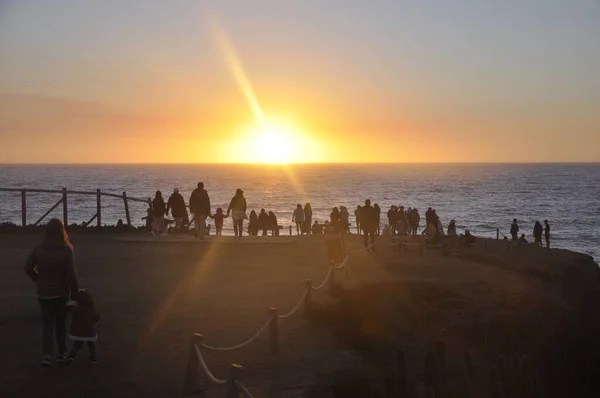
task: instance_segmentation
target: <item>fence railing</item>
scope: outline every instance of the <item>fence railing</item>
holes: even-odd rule
[[[69,190],[63,187],[61,190],[53,189],[10,188],[0,188],[0,192],[16,192],[21,194],[21,223],[23,227],[27,227],[27,193],[36,193],[59,194],[63,195],[55,204],[40,217],[37,220],[33,225],[36,226],[48,216],[53,211],[62,204],[63,214],[63,224],[68,227],[69,216],[68,215],[68,199],[70,195],[87,195],[96,197],[96,213],[84,224],[89,227],[95,219],[97,227],[102,226],[102,197],[109,197],[123,199],[125,217],[128,225],[132,226],[129,208],[129,201],[146,203],[151,206],[151,200],[127,196],[127,193],[118,194],[103,192],[99,189],[95,191],[89,191]]]

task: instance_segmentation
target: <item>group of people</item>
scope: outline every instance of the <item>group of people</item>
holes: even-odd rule
[[[398,206],[392,205],[387,213],[389,231],[390,235],[409,235],[416,236],[420,222],[420,215],[417,208],[412,208],[410,207],[405,210],[404,206]]]
[[[544,220],[544,227],[539,221],[535,221],[534,227],[533,229],[534,245],[541,247],[543,247],[542,240],[542,236],[544,236],[547,249],[551,248],[550,247],[550,225],[548,220]],[[516,217],[512,222],[510,230],[512,241],[517,241],[521,243],[528,243],[524,233],[520,237],[518,236],[519,230],[519,226]]]

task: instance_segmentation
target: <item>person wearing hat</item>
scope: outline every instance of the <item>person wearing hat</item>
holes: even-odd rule
[[[183,196],[179,193],[179,189],[175,188],[172,195],[169,198],[166,209],[166,214],[168,215],[170,209],[175,222],[175,233],[177,234],[182,226],[187,223],[188,217],[187,210]]]
[[[247,205],[246,200],[243,194],[243,190],[238,188],[234,197],[232,198],[227,211],[227,218],[231,212],[232,217],[235,236],[241,238],[243,231],[243,221],[247,218],[246,213]]]

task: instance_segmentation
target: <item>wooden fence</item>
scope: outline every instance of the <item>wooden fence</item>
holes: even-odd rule
[[[124,209],[127,225],[131,226],[131,219],[129,209],[129,201],[140,202],[146,203],[151,207],[151,200],[127,196],[125,191],[121,195],[107,192],[102,192],[99,188],[95,191],[85,191],[69,190],[63,187],[61,190],[45,189],[13,188],[0,188],[0,192],[21,192],[21,222],[23,227],[27,227],[27,193],[37,193],[60,194],[62,195],[61,199],[57,202],[40,217],[32,226],[36,226],[48,216],[53,211],[62,204],[63,212],[63,224],[68,227],[68,197],[71,195],[87,195],[96,197],[96,213],[84,224],[89,227],[95,219],[98,227],[102,227],[102,197],[110,197],[122,199],[124,204]]]

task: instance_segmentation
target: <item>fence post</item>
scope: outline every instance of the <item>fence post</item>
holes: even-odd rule
[[[497,240],[499,240],[500,232],[498,227],[496,231],[497,235],[496,233],[497,237]]]
[[[229,370],[229,374],[227,380],[226,386],[225,387],[224,398],[239,398],[239,391],[235,383],[235,382],[240,380],[241,374],[246,370],[243,366],[235,364],[231,364]]]
[[[397,350],[397,362],[398,376],[397,380],[398,388],[398,392],[397,396],[403,398],[408,397],[407,373],[406,353],[402,350]]]
[[[97,214],[97,226],[99,229],[102,225],[101,212],[101,190],[99,189],[96,190]]]
[[[131,222],[129,210],[127,197],[126,192],[123,192],[123,196],[124,206],[127,223],[128,226],[131,226]]]
[[[192,335],[188,356],[188,360],[185,379],[184,386],[184,392],[187,394],[199,392],[202,392],[202,389],[198,373],[199,362],[195,348],[196,345],[200,345],[202,343],[203,335],[197,333]]]
[[[63,200],[62,198],[63,204],[63,223],[66,229],[68,225],[68,215],[67,196],[67,190],[68,189],[64,188],[62,190],[62,194]]]
[[[24,188],[21,192],[21,204],[22,210],[21,208],[22,222],[22,227],[25,228],[27,224],[26,204],[26,191]]]
[[[292,236],[292,225],[290,225],[289,228],[289,236]]]
[[[279,337],[278,316],[278,312],[277,308],[273,307],[269,309],[271,318],[270,323],[270,348],[271,354],[275,355],[279,353]]]
[[[304,314],[305,317],[310,315],[312,308],[311,295],[312,285],[312,281],[308,278],[305,283],[306,294],[304,300],[303,308]]]

